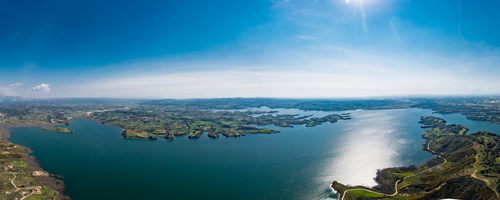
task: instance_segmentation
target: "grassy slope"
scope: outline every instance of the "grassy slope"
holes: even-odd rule
[[[465,133],[467,129],[457,125],[444,125],[445,121],[438,118],[427,118],[427,128],[432,128],[432,131],[426,131],[425,137],[434,138],[439,138],[428,140],[430,150],[442,155],[448,161],[444,164],[444,160],[429,161],[429,163],[419,167],[415,170],[402,172],[395,168],[391,168],[382,170],[381,181],[394,187],[393,180],[402,179],[398,185],[398,195],[391,197],[382,197],[385,199],[428,199],[445,198],[474,199],[497,199],[496,190],[498,178],[483,176],[480,171],[493,167],[482,160],[484,156],[482,152],[488,151],[492,153],[493,143],[498,143],[500,140],[496,134],[488,134],[484,133],[480,134],[464,135],[459,133]],[[366,199],[370,197],[364,195],[359,191],[349,191],[344,199]],[[344,186],[339,183],[335,182],[332,186],[334,189],[344,191],[352,188]],[[471,176],[477,168],[476,177]],[[480,158],[476,162],[476,154]],[[486,142],[480,142],[482,137]]]
[[[383,197],[384,195],[371,192],[364,190],[354,190],[349,192],[365,197]]]

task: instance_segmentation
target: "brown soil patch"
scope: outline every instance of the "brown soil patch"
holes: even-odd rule
[[[65,187],[64,181],[58,178],[62,178],[64,177],[58,175],[50,174],[50,176],[43,176],[37,177],[37,179],[41,184],[46,186],[58,192],[57,200],[70,200],[69,196],[63,194]],[[35,156],[29,154],[33,153],[33,150],[30,149],[25,147],[26,148],[22,150],[26,153],[28,153],[28,157],[26,161],[28,164],[27,170],[31,171],[38,170],[43,170],[40,166],[39,162]]]
[[[35,180],[40,182],[41,184],[46,186],[58,192],[57,200],[72,200],[69,196],[63,194],[65,187],[64,183],[61,179],[55,178],[58,177],[63,178],[60,176],[51,174],[50,176],[45,176],[37,177]],[[26,161],[28,163],[27,170],[31,171],[40,170],[44,171],[40,166],[39,162],[35,156],[31,155],[34,152],[30,148],[24,147],[20,152],[28,154]],[[25,127],[23,126],[32,127],[42,127],[40,128],[57,126],[58,125],[38,124],[2,124],[5,126],[0,126],[0,132],[6,136],[10,137],[10,128]],[[10,143],[6,138],[2,138],[2,142]]]
[[[17,124],[9,123],[5,123],[2,125],[8,128],[12,128],[27,127],[32,127],[49,128],[54,128],[56,126],[60,126],[65,124],[47,124],[43,123],[27,124]]]
[[[490,185],[490,181],[486,179],[482,179],[478,177],[477,178],[476,172],[477,174],[477,169],[475,169],[474,173],[470,176],[472,177],[486,182],[489,187]],[[476,154],[475,159],[476,157],[476,164],[478,161],[478,156],[480,155]]]
[[[10,132],[11,130],[6,127],[5,127],[0,124],[0,133],[3,134],[6,139],[10,138]]]

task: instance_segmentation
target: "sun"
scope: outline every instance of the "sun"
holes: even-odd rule
[[[345,3],[349,4],[353,2],[363,3],[363,1],[368,1],[366,0],[345,0]]]

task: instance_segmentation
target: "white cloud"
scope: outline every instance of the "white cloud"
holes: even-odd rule
[[[0,85],[0,95],[4,95],[11,96],[19,95],[18,90],[19,87],[23,85],[23,83],[21,82],[16,82],[16,83],[4,86]]]
[[[46,92],[50,92],[49,84],[41,84],[37,86],[36,86],[29,90],[29,92],[40,93]]]

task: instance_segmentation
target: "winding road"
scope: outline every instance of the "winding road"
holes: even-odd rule
[[[18,173],[10,172],[6,172],[4,173],[9,173],[15,176],[11,180],[11,184],[17,189],[13,192],[16,192],[22,189],[31,190],[31,193],[29,195],[25,196],[24,196],[20,199],[22,200],[34,194],[35,191],[32,189],[37,188],[41,188],[41,186],[33,186],[22,188],[18,188],[14,183],[15,178],[17,177],[16,174]]]
[[[12,186],[13,185],[16,189],[17,192],[19,189],[14,183],[15,182],[13,182],[16,177],[16,173],[10,172],[9,173],[14,175],[14,178],[11,179]]]
[[[362,188],[350,189],[346,190],[342,195],[342,196],[341,200],[344,200],[345,195],[348,191],[361,190],[383,195],[392,197],[398,194],[398,190],[397,187],[399,183],[402,180],[418,175],[433,169],[442,165],[446,163],[447,162],[446,158],[442,157],[444,155],[441,153],[442,154],[437,157],[444,159],[444,162],[440,164],[433,167],[427,169],[416,174],[410,176],[404,177],[398,180],[397,181],[395,184],[395,193],[393,194],[388,194],[377,192],[370,190]],[[433,140],[428,141],[427,150],[433,153],[434,154],[436,154],[436,152],[430,149],[430,144]]]
[[[475,174],[479,171],[478,170],[475,165],[479,163],[479,154],[475,154],[477,155],[475,157],[476,161],[473,166],[475,170],[471,176],[472,178],[476,178],[476,179],[484,181],[487,185],[489,187],[494,191],[498,198],[500,198],[500,194],[492,187],[491,186],[490,180],[481,178]],[[478,151],[477,149],[474,150]]]
[[[34,190],[32,190],[32,191],[29,195],[25,196],[24,196],[19,200],[22,200],[32,195],[33,193],[34,195]]]

